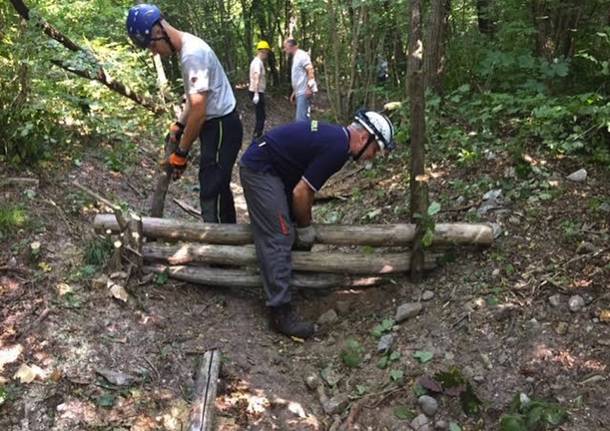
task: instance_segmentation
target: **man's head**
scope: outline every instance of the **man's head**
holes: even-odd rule
[[[149,48],[153,54],[164,56],[172,54],[175,50],[166,29],[170,28],[169,24],[164,20],[158,7],[148,4],[140,4],[131,8],[129,11],[126,24],[128,34],[133,43],[138,47],[144,49]]]
[[[259,57],[263,60],[265,60],[268,56],[271,49],[271,48],[268,42],[264,40],[262,40],[258,42],[257,47],[257,53]]]
[[[369,160],[375,157],[378,152],[390,152],[395,148],[394,135],[394,128],[388,117],[382,114],[372,111],[359,110],[356,114],[353,122],[348,126],[350,133],[350,153],[354,160]]]
[[[298,45],[295,39],[293,38],[289,38],[284,41],[283,46],[283,51],[290,55],[294,55],[294,54],[298,49]]]

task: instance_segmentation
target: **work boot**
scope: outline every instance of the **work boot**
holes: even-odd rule
[[[314,333],[314,323],[300,319],[296,314],[290,303],[275,307],[270,307],[270,318],[273,329],[288,336],[292,336],[300,338],[310,338]]]

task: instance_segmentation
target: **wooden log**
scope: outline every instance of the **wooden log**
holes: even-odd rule
[[[155,188],[151,197],[151,202],[150,215],[153,217],[163,218],[166,195],[172,179],[172,167],[168,164],[161,166],[158,174]],[[166,161],[170,155],[174,152],[178,144],[170,141],[169,135],[165,137],[164,156],[163,161]]]
[[[249,225],[241,224],[212,224],[192,222],[181,220],[143,217],[143,223],[144,235],[149,238],[176,241],[180,240],[201,242],[211,244],[240,245],[252,243],[252,237]],[[315,225],[316,233],[316,243],[323,244],[346,245],[394,246],[407,246],[412,242],[415,235],[415,224],[388,224],[386,225]],[[435,226],[433,245],[444,245],[448,244],[465,245],[490,246],[493,242],[493,235],[491,227],[485,224],[451,223],[440,223]],[[94,228],[101,232],[108,230],[117,233],[119,229],[113,215],[100,214],[95,217]]]
[[[349,254],[341,252],[304,252],[292,251],[292,268],[297,271],[351,274],[385,274],[409,271],[410,254],[406,252],[398,253],[370,254]],[[143,251],[144,259],[151,261],[162,261],[174,265],[181,265],[196,262],[237,266],[257,265],[257,259],[254,246],[205,245],[192,243],[172,244],[149,243],[144,246]],[[436,263],[436,256],[429,254],[426,264],[426,269],[432,269]]]
[[[238,269],[211,268],[196,266],[168,266],[160,264],[143,266],[144,272],[153,273],[167,273],[169,278],[207,286],[228,287],[258,288],[262,287],[262,281],[259,274],[254,272]],[[351,288],[364,288],[378,285],[387,282],[387,278],[377,276],[353,278],[335,274],[305,274],[297,272],[293,274],[292,284],[293,288],[306,289]]]
[[[195,388],[195,398],[190,413],[188,431],[210,431],[214,430],[215,403],[221,359],[221,355],[218,350],[214,349],[205,353],[202,359],[197,378]]]

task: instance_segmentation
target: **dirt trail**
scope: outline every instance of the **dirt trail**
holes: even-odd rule
[[[156,161],[144,156],[139,167],[126,174],[108,172],[94,156],[56,178],[43,178],[34,201],[26,199],[20,191],[5,191],[5,198],[25,203],[40,222],[35,232],[2,247],[1,262],[8,262],[13,255],[24,272],[0,271],[1,312],[0,375],[10,379],[22,363],[39,366],[50,374],[28,385],[9,380],[9,398],[0,405],[0,430],[27,430],[152,429],[183,430],[197,357],[208,348],[220,348],[224,357],[218,402],[220,430],[325,430],[346,419],[323,412],[319,394],[305,386],[305,377],[323,375],[338,382],[325,388],[327,397],[349,395],[360,411],[355,429],[404,430],[409,423],[393,414],[397,405],[417,410],[413,387],[418,376],[458,366],[486,405],[482,423],[464,416],[456,399],[441,396],[438,418],[462,424],[463,429],[496,429],[497,420],[518,391],[561,402],[572,413],[565,430],[604,430],[610,420],[607,403],[610,332],[608,325],[598,321],[599,310],[609,308],[608,288],[610,257],[605,253],[588,255],[571,263],[563,279],[553,279],[552,267],[572,259],[573,251],[554,229],[567,214],[578,218],[580,193],[607,198],[608,172],[593,170],[585,191],[567,183],[566,201],[545,207],[544,216],[532,217],[514,207],[512,215],[490,215],[490,221],[501,222],[507,232],[490,251],[460,250],[454,258],[416,287],[400,277],[387,286],[361,291],[338,291],[326,296],[300,295],[297,302],[305,315],[315,320],[329,309],[337,310],[338,318],[311,341],[299,343],[268,330],[262,291],[204,288],[170,281],[129,286],[130,299],[126,304],[108,296],[107,287],[93,288],[88,276],[79,275],[81,250],[91,236],[90,223],[96,207],[69,209],[80,197],[67,186],[73,178],[113,199],[124,201],[145,212]],[[404,384],[396,391],[358,401],[363,394],[382,393],[391,383],[390,370],[378,368],[377,341],[370,332],[382,319],[393,317],[397,304],[420,300],[424,289],[435,292],[419,316],[395,327],[394,351],[399,352]],[[379,208],[390,220],[405,192],[404,186],[390,189],[381,202],[374,192],[363,192],[362,202],[330,204],[319,210],[320,217],[341,211],[344,222],[367,221],[366,208]],[[170,187],[166,217],[189,218],[171,199],[177,198],[198,207],[197,166],[190,166],[184,178]],[[347,338],[355,338],[365,350],[361,369],[352,370],[343,366],[339,355]],[[290,121],[293,109],[285,98],[275,97],[269,105],[268,126]],[[97,373],[106,368],[130,374],[136,381],[126,388],[110,384]],[[238,92],[246,147],[254,121],[244,92]],[[468,172],[449,166],[437,167],[467,183],[502,166]],[[578,290],[588,302],[581,312],[568,312],[567,297]],[[590,214],[589,230],[608,234],[608,219]],[[246,208],[238,181],[233,183],[240,223],[246,220]],[[28,264],[28,245],[36,239],[43,243],[40,259]],[[433,360],[423,365],[412,356],[417,350],[433,353]],[[465,212],[445,212],[444,219],[463,220]],[[432,192],[440,195],[449,184],[442,177]],[[560,305],[549,306],[548,296],[560,293]],[[569,171],[572,167],[568,161],[557,163],[557,171]],[[603,245],[603,235],[593,236],[594,250]],[[23,349],[14,361],[7,360],[11,349]],[[72,291],[65,295],[61,284],[66,282]],[[398,168],[388,177],[404,175]],[[35,319],[48,310],[43,320]]]

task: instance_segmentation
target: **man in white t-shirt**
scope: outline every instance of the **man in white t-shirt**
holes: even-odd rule
[[[264,62],[267,58],[271,48],[267,41],[261,40],[257,45],[257,53],[250,65],[249,78],[249,94],[255,108],[255,126],[253,134],[253,138],[257,138],[262,137],[266,115],[265,110],[265,99],[264,95],[266,87],[265,67]]]
[[[243,128],[236,107],[236,101],[230,84],[223,68],[213,50],[201,39],[191,34],[177,30],[165,20],[156,6],[147,4],[139,4],[129,10],[126,24],[128,35],[136,46],[163,56],[177,55],[181,64],[186,101],[186,106],[179,121],[173,124],[170,129],[172,139],[178,144],[175,152],[170,155],[166,163],[172,167],[174,178],[179,178],[186,168],[188,154],[194,141],[199,138],[201,145],[199,173],[201,211],[204,222],[217,223],[236,223],[236,215],[230,183],[234,164],[242,142]]]
[[[292,103],[296,103],[296,113],[295,120],[300,121],[309,120],[310,114],[310,99],[318,90],[315,78],[314,68],[308,53],[298,48],[298,45],[295,39],[289,38],[284,41],[283,48],[284,52],[293,57],[292,61],[291,80],[293,91],[290,98]]]

